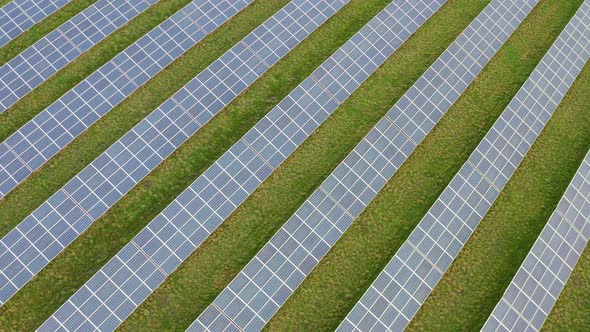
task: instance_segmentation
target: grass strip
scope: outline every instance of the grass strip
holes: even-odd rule
[[[15,38],[7,44],[0,48],[0,65],[5,63],[58,27],[62,24],[94,3],[99,0],[74,0],[69,3],[33,26]],[[2,6],[13,0],[0,0],[0,6]]]
[[[60,97],[100,67],[148,32],[190,2],[192,0],[161,0],[104,39],[99,43],[84,53],[21,99],[6,111],[0,114],[0,141],[4,140],[36,115],[45,109]],[[12,43],[0,50],[0,62],[4,63],[38,40],[36,38],[26,42],[20,42],[21,37],[32,38],[24,34],[16,41],[26,46],[18,47]],[[56,28],[59,24],[46,31],[39,33],[39,38]],[[74,1],[66,7],[76,4],[81,7],[81,1]],[[71,9],[69,18],[77,13]],[[94,1],[84,0],[88,5]],[[43,24],[48,20],[52,20],[53,16],[41,23]]]
[[[315,331],[334,330],[391,258],[461,166],[517,91],[578,7],[581,1],[567,2],[556,0],[547,0],[540,3],[455,105],[380,193],[375,200],[347,232],[268,325],[266,330],[295,331]],[[448,299],[444,298],[446,307],[432,313],[441,319],[450,319],[459,316],[469,322],[478,319],[459,310],[457,315],[447,315],[443,309],[451,310]],[[434,331],[447,330],[439,325],[428,325],[424,330]],[[472,328],[449,328],[448,330],[476,330]]]
[[[180,330],[186,328],[252,257],[348,152],[427,68],[447,46],[489,1],[485,0],[453,0],[446,5],[376,72],[344,106],[337,110],[304,145],[279,168],[192,256],[122,325],[121,330],[135,331],[140,330]]]
[[[35,278],[0,309],[0,330],[29,330],[37,327],[85,282],[158,213],[281,99],[381,9],[387,4],[390,0],[354,1],[321,27],[281,62],[275,66],[227,109],[216,117],[153,172]],[[32,196],[39,190],[35,184],[42,186],[48,195],[61,185],[114,140],[121,136],[131,125],[147,114],[219,55],[220,51],[228,48],[288,2],[288,0],[268,0],[255,3],[170,67],[103,119],[80,139],[66,149],[46,167],[17,189],[19,199],[7,196],[15,213],[25,214],[37,205],[26,203],[27,193]],[[5,228],[20,221],[18,217],[12,217],[1,206],[11,206],[0,200],[0,220],[11,218],[11,222],[1,225]],[[21,209],[19,204],[30,205]]]
[[[590,330],[590,316],[588,311],[590,307],[590,247],[587,247],[579,261],[553,309],[550,313],[544,325],[542,330],[547,331],[577,331],[584,332]]]

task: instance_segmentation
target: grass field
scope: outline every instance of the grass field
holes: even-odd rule
[[[543,0],[451,110],[267,326],[267,330],[296,331],[325,331],[335,328],[390,259],[497,118],[583,0]],[[184,330],[203,310],[369,130],[490,0],[451,0],[403,46],[284,163],[119,329],[124,330]],[[391,0],[354,0],[248,89],[153,172],[0,309],[0,331],[30,330],[37,327],[159,212],[317,66]],[[585,111],[590,103],[590,70],[585,69],[513,178],[453,265],[411,324],[409,330],[441,331],[476,330],[483,324],[550,215],[590,145],[590,112]],[[121,104],[0,202],[0,237],[6,233],[125,132],[241,38],[289,0],[259,0],[232,19]],[[189,1],[164,0],[80,58],[0,117],[0,141],[120,50]],[[587,250],[545,326],[548,331],[590,330],[590,254]],[[6,60],[32,37],[24,35],[0,51],[0,59]],[[93,2],[77,0],[68,6],[81,6]],[[68,12],[63,8],[53,19]]]

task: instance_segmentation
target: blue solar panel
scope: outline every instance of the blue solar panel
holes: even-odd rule
[[[590,237],[590,153],[588,153],[560,201],[557,207],[508,287],[485,324],[482,330],[486,332],[497,331],[539,331],[549,314],[584,250]],[[590,20],[586,16],[585,25],[590,24]]]
[[[461,36],[449,48],[380,122],[371,131],[285,224],[192,325],[192,329],[217,331],[226,328],[238,328],[242,330],[258,330],[268,321],[330,249],[407,158],[417,145],[411,138],[415,130],[402,131],[399,127],[416,128],[408,124],[423,124],[423,112],[430,112],[434,122],[439,120],[495,52],[482,52],[480,48],[471,48],[471,52],[459,54],[471,40],[464,37],[468,33],[485,36],[478,41],[482,45],[487,45],[498,38],[503,38],[500,43],[495,43],[497,50],[532,8],[530,1],[516,1],[509,5],[496,1],[489,5]],[[462,73],[459,80],[442,80],[433,85],[441,73],[450,74]],[[503,22],[491,19],[491,13],[501,12],[512,25],[508,26]],[[507,29],[503,34],[488,33],[494,26],[491,22],[497,22]],[[467,56],[476,59],[470,67],[464,67],[463,61]],[[401,118],[408,120],[403,124],[392,120],[389,116]],[[475,65],[477,69],[460,71],[464,68],[472,69]],[[428,107],[423,106],[427,102],[431,102]],[[521,12],[525,15],[512,15]]]
[[[252,2],[254,0],[225,0],[221,1],[205,0],[194,0],[100,68],[0,144],[0,199],[4,196],[84,131],[136,90],[220,25]]]
[[[483,218],[534,142],[590,56],[590,3],[584,3],[488,133],[390,262],[340,325],[338,331],[403,330],[416,313]],[[511,326],[506,331],[515,329]]]
[[[29,0],[13,0],[0,9],[0,48],[31,27],[67,4],[73,0],[43,0],[39,1]]]
[[[58,71],[119,28],[157,2],[157,0],[100,0],[54,30],[5,64],[0,69],[0,114]]]
[[[408,25],[414,32],[439,5],[423,8],[419,12],[407,7],[403,10],[392,10],[393,5],[380,14],[347,43],[295,89],[174,201],[130,242],[111,262],[119,262],[128,250],[140,252],[157,265],[167,275],[171,273],[238,207],[271,173],[298,146],[332,113],[341,102],[333,96],[313,78],[321,78],[328,87],[338,81],[353,92],[362,82],[353,80],[349,72],[358,73],[360,67],[366,74],[362,81],[398,48],[385,43],[366,43],[383,37],[371,33],[380,30],[388,37],[395,37],[396,32],[391,30],[384,22],[389,16],[407,18]],[[95,293],[112,284],[93,283],[94,278],[112,279],[113,273],[106,270],[110,262],[80,290],[88,298],[88,291]],[[108,288],[112,294],[133,294],[134,289],[125,287],[126,280],[114,282],[115,288]],[[68,302],[53,315],[55,320],[64,312],[72,313],[72,303]],[[113,310],[124,303],[125,297],[118,296],[109,305]],[[410,36],[402,27],[398,27],[398,33]],[[340,98],[346,99],[350,94],[341,93]],[[326,68],[330,70],[331,79],[327,78]],[[398,45],[397,38],[389,38]],[[46,324],[56,324],[52,319]],[[348,71],[355,67],[357,71]]]
[[[144,177],[211,118],[279,59],[268,55],[258,55],[251,45],[242,40],[218,59],[115,143],[22,222],[1,241],[0,257],[6,257],[5,262],[11,272],[9,279],[15,278],[17,288],[3,293],[3,303],[34,275]],[[266,47],[286,38],[293,37],[300,42],[344,5],[345,1],[337,0],[312,1],[296,0],[286,5],[278,14],[250,33],[254,41],[261,40]],[[14,248],[26,244],[29,248],[12,252]],[[33,251],[32,255],[20,256],[25,250]],[[14,275],[12,262],[19,271]],[[33,227],[39,231],[30,232]],[[231,77],[237,78],[232,83]]]
[[[236,328],[257,330],[270,318],[358,215],[412,151],[416,144],[386,117],[346,159],[261,251],[229,286],[192,326],[196,330],[219,330]],[[466,87],[466,83],[454,82],[449,87],[461,86],[459,93]],[[441,90],[421,93],[428,96],[449,88],[441,84]],[[505,11],[515,11],[522,7],[510,6]],[[448,70],[449,66],[440,66],[441,70]],[[459,94],[449,100],[453,102]],[[409,114],[416,113],[412,108]],[[513,20],[517,26],[520,21]],[[417,104],[411,103],[413,109]],[[486,60],[478,59],[485,64]],[[532,9],[524,7],[528,11]]]

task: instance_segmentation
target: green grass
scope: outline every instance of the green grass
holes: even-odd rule
[[[463,96],[387,185],[367,209],[267,326],[267,330],[278,331],[321,331],[334,329],[345,316],[401,245],[469,155],[551,44],[581,2],[567,2],[551,0],[540,4]],[[455,310],[455,305],[450,305],[449,297],[441,297],[441,306],[434,310],[423,325],[411,327],[428,331],[476,330],[479,325],[464,327],[427,324],[432,320],[446,321],[453,319],[461,319],[470,322],[481,321],[488,313],[482,314],[477,307],[470,310]],[[574,140],[553,141],[556,149],[570,152]],[[550,180],[562,180],[562,184],[567,185],[568,171],[560,177],[556,176]],[[582,129],[588,118],[578,117],[579,126],[574,129]],[[474,288],[481,287],[480,283],[474,283]],[[562,127],[561,132],[570,133]]]
[[[158,213],[281,99],[373,16],[390,1],[376,0],[370,1],[355,0],[304,42],[289,56],[267,73],[225,111],[215,118],[141,183],[35,278],[0,310],[0,330],[29,330],[37,327],[60,305]],[[248,32],[285,4],[287,0],[269,1],[255,3],[172,66],[117,108],[54,159],[49,164],[0,202],[0,218],[4,232],[12,227],[113,141],[119,137],[133,124],[151,111],[217,56],[220,52],[234,44]],[[2,207],[12,207],[10,213]],[[38,203],[30,203],[34,198]]]
[[[140,330],[178,330],[186,328],[252,257],[348,152],[409,87],[489,1],[460,0],[451,2],[438,13],[374,75],[360,89],[345,105],[335,112],[318,131],[263,184],[173,275],[121,326],[121,330],[135,331]]]
[[[154,28],[167,18],[192,0],[161,0],[84,53],[16,103],[6,111],[0,114],[0,142],[5,139],[19,128],[92,73],[142,36]],[[4,63],[32,44],[44,35],[56,28],[60,24],[52,24],[55,18],[51,16],[11,43],[0,50],[0,63]],[[90,5],[94,1],[86,0],[82,1],[76,0],[59,11],[59,18],[65,20],[76,14],[85,5]],[[50,23],[51,28],[44,28]]]
[[[74,0],[36,24],[4,46],[0,50],[0,66],[12,58],[39,40],[59,26],[97,1],[98,0]],[[0,2],[0,6],[2,6],[12,0],[2,0]]]

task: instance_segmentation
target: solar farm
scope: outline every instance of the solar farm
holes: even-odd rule
[[[590,155],[590,0],[0,0],[0,331],[486,331],[590,331]]]

